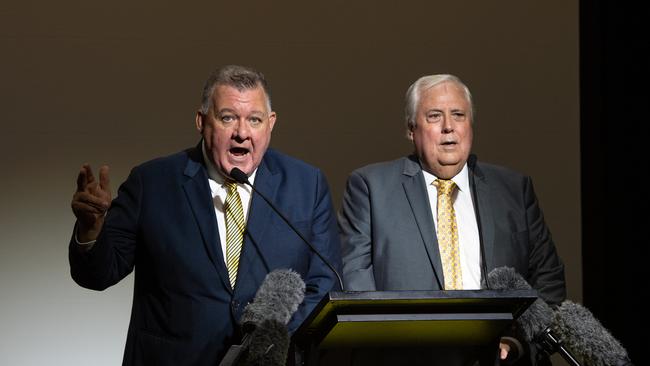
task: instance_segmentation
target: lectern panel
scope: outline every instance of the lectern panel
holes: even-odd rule
[[[495,339],[499,334],[512,320],[511,314],[503,313],[489,313],[487,314],[398,314],[389,316],[383,315],[343,315],[337,316],[337,322],[320,342],[320,349],[339,348],[380,347],[409,347],[448,346],[462,344],[466,346],[475,346],[484,344],[486,339]]]
[[[332,292],[318,305],[294,335],[293,341],[319,348],[424,346],[437,345],[466,345],[471,346],[490,343],[536,299],[536,292],[532,290],[498,291],[491,290],[461,290],[457,291],[398,291],[376,292]]]

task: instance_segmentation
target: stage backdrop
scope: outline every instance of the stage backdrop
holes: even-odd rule
[[[80,164],[110,164],[113,192],[135,164],[197,144],[199,136],[193,124],[204,79],[217,66],[234,63],[253,66],[264,72],[271,84],[274,110],[279,114],[271,146],[321,167],[328,178],[337,209],[348,173],[360,166],[409,154],[413,148],[404,137],[403,98],[407,87],[422,74],[452,73],[461,77],[473,91],[476,103],[475,150],[480,159],[506,165],[531,176],[567,270],[569,297],[581,301],[579,158],[578,1],[368,1],[231,1],[194,1],[183,3],[151,0],[98,2],[79,1],[9,0],[0,4],[0,165],[2,172],[0,195],[0,365],[118,365],[121,361],[132,300],[132,276],[102,293],[80,288],[70,279],[66,247],[75,221],[69,206]]]

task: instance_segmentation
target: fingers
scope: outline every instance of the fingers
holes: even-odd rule
[[[506,359],[508,355],[508,351],[504,349],[501,349],[500,352],[500,358],[501,360],[505,360]]]
[[[110,189],[110,183],[109,172],[109,168],[106,164],[100,168],[99,172],[99,176],[100,188],[104,191],[109,191]]]
[[[73,201],[71,205],[72,210],[75,215],[78,219],[86,221],[88,217],[92,217],[103,216],[107,212],[98,206],[79,201]]]
[[[79,192],[84,191],[89,184],[93,183],[95,179],[91,168],[89,164],[86,163],[82,165],[77,178],[77,191]]]
[[[500,358],[501,360],[505,360],[508,356],[510,348],[511,347],[507,344],[502,342],[499,343],[500,353]]]
[[[81,192],[86,191],[89,185],[95,183],[95,178],[91,166],[86,163],[82,165],[77,178],[77,192]],[[99,186],[100,190],[110,193],[110,186],[109,167],[105,165],[100,167],[99,174]]]
[[[100,230],[104,216],[109,208],[111,203],[110,182],[108,172],[108,166],[102,166],[99,171],[99,182],[95,180],[92,170],[89,164],[83,164],[79,172],[77,179],[77,190],[73,196],[71,204],[71,208],[79,223],[79,234],[87,238],[88,230]]]
[[[77,180],[77,192],[81,192],[84,191],[87,185],[87,167],[89,168],[88,164],[84,164],[81,168],[78,175]]]
[[[87,185],[88,184],[94,183],[95,179],[91,166],[87,163],[86,163],[81,167],[86,170],[87,181]]]
[[[104,197],[100,197],[90,193],[86,192],[78,192],[73,196],[72,205],[73,210],[84,211],[94,214],[102,214],[106,212],[110,206],[110,202]]]

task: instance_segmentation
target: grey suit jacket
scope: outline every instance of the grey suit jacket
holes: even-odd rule
[[[349,177],[339,218],[339,226],[342,236],[343,275],[346,290],[366,291],[409,290],[440,290],[438,283],[444,283],[443,273],[432,214],[421,167],[416,157],[412,156],[392,161],[374,164],[356,170]],[[545,223],[534,192],[531,179],[502,167],[478,162],[470,172],[470,179],[474,179],[485,251],[485,259],[487,271],[500,266],[514,267],[549,304],[557,304],[565,299],[564,267],[557,254],[550,232]]]

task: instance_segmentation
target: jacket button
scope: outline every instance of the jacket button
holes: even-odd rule
[[[237,313],[239,309],[240,305],[240,302],[236,300],[233,300],[231,303],[231,308],[233,312],[233,313]]]

